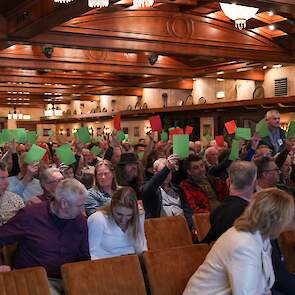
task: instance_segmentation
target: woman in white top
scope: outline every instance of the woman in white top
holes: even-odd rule
[[[262,295],[271,294],[271,288],[274,282],[274,275],[271,257],[271,249],[270,238],[277,238],[281,232],[287,228],[294,220],[294,204],[293,197],[287,193],[275,188],[270,188],[254,194],[250,203],[243,214],[235,221],[234,226],[224,233],[216,242],[210,251],[203,263],[191,278],[184,291],[183,295],[192,295],[196,294],[207,295]]]
[[[122,187],[113,193],[111,203],[101,208],[89,217],[88,220],[89,247],[92,260],[101,258],[132,254],[140,254],[147,249],[147,245],[144,230],[144,211],[140,215],[135,191],[129,187]]]

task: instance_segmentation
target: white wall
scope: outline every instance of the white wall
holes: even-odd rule
[[[290,96],[295,95],[295,66],[288,66],[284,67],[278,68],[273,68],[271,69],[266,71],[265,75],[265,79],[263,85],[265,92],[265,97],[274,97],[274,80],[284,78],[288,78],[288,95]]]

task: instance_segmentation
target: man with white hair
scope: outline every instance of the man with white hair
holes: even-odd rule
[[[63,264],[83,260],[87,260],[90,258],[88,240],[86,219],[82,213],[84,209],[84,204],[87,194],[86,188],[77,179],[65,179],[58,184],[54,200],[41,202],[37,204],[33,204],[22,209],[6,224],[0,228],[0,246],[17,243],[18,245],[16,253],[15,266],[16,269],[38,266],[42,266],[46,269],[52,294],[56,295],[62,293],[62,286],[60,268]]]
[[[154,218],[162,216],[168,216],[183,215],[186,219],[190,228],[193,229],[192,214],[192,210],[189,205],[183,192],[180,188],[176,186],[171,183],[172,175],[172,171],[176,170],[178,166],[178,157],[175,155],[171,155],[167,158],[169,159],[161,158],[155,161],[153,166],[154,170],[154,176],[148,181],[144,184],[142,194],[143,203],[146,214],[146,218]]]
[[[280,113],[276,110],[271,110],[266,113],[266,120],[268,127],[269,131],[269,135],[261,139],[260,145],[265,145],[269,147],[273,152],[273,154],[276,154],[282,151],[284,147],[285,135],[285,134],[284,130],[280,128]]]

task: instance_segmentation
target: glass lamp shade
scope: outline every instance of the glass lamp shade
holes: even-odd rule
[[[12,115],[9,111],[7,118],[10,120],[12,119]]]
[[[235,21],[235,25],[238,29],[243,30],[246,26],[246,21],[255,16],[259,9],[260,8],[251,7],[240,5],[224,3],[220,3],[221,8],[226,16],[231,19]]]
[[[109,6],[109,0],[88,0],[88,6],[93,8],[97,7],[100,8]]]
[[[23,118],[23,114],[21,113],[18,114],[18,119],[22,120]]]
[[[133,6],[138,7],[149,7],[153,6],[154,2],[154,0],[133,0]]]

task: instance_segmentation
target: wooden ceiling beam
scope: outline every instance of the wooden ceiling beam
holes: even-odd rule
[[[8,41],[18,38],[28,39],[40,33],[48,31],[52,28],[80,15],[90,10],[85,0],[76,0],[68,5],[55,3],[53,0],[40,0],[38,1],[23,1],[20,5],[16,7],[6,15],[6,38],[0,44],[0,48],[5,48],[15,43]]]
[[[143,67],[134,66],[114,65],[109,64],[89,63],[85,63],[57,61],[37,60],[33,60],[14,58],[3,58],[0,53],[0,66],[5,67],[19,68],[26,69],[36,69],[66,70],[85,71],[105,72],[112,73],[124,73],[132,75],[148,75],[167,76],[190,77],[194,76],[194,71],[192,70],[177,69],[177,73],[174,68],[166,69],[168,68],[158,68],[157,66]]]
[[[159,42],[135,40],[120,40],[111,38],[99,39],[95,36],[87,36],[79,34],[62,33],[58,33],[49,32],[49,33],[40,35],[33,40],[40,44],[52,43],[58,46],[87,48],[91,47],[91,48],[115,50],[121,51],[154,52],[167,55],[171,54],[211,56],[217,57],[236,58],[250,60],[292,62],[289,57],[280,53],[276,52],[248,50],[242,47],[240,48],[228,48],[202,45],[180,44],[165,42]]]

